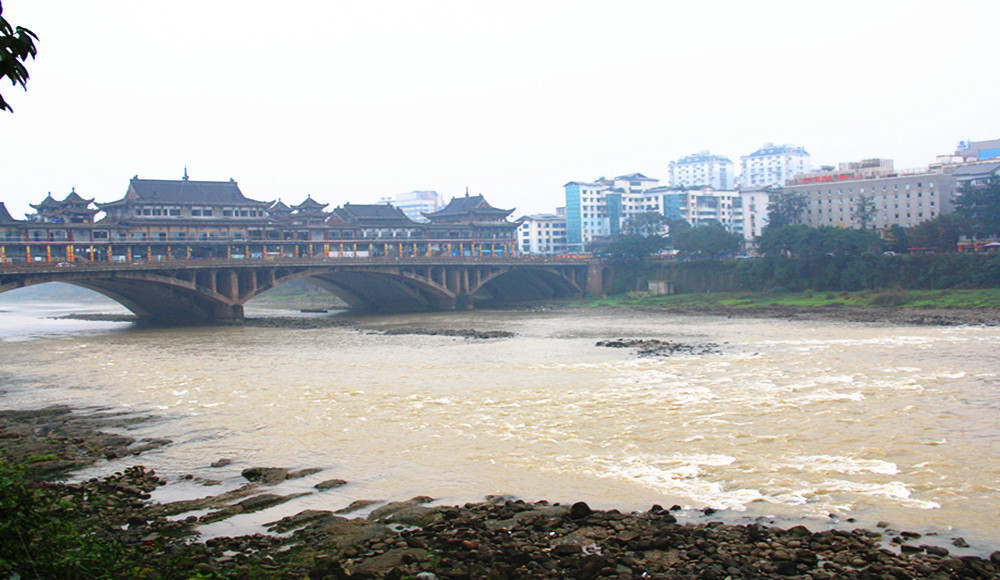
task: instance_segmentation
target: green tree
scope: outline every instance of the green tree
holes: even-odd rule
[[[794,225],[799,223],[807,207],[808,202],[804,194],[798,193],[777,193],[770,196],[767,208],[768,216],[768,228],[774,227],[777,228]]]
[[[956,251],[958,240],[963,231],[969,231],[969,225],[967,219],[955,214],[944,214],[918,224],[908,229],[907,234],[911,247],[926,249],[933,249],[950,252]]]
[[[905,228],[897,224],[893,224],[885,231],[884,240],[885,249],[900,253],[905,252],[910,246],[909,237]]]
[[[620,260],[637,261],[656,253],[667,246],[666,239],[661,235],[652,235],[646,236],[634,233],[628,233],[617,236],[611,243],[606,246],[605,251],[615,258]]]
[[[676,249],[676,240],[685,234],[682,234],[693,227],[685,220],[681,219],[672,219],[666,218],[666,223],[668,231],[668,247]]]
[[[646,212],[632,216],[624,225],[622,232],[624,234],[636,234],[644,236],[659,236],[668,227],[668,221],[663,215],[653,212]]]
[[[852,208],[852,216],[856,222],[860,225],[860,229],[864,230],[868,230],[868,226],[875,220],[877,213],[877,208],[873,197],[860,195]]]
[[[800,225],[777,228],[767,228],[759,239],[759,248],[762,253],[769,256],[813,257],[826,255],[843,256],[856,256],[873,253],[879,250],[881,242],[875,234],[869,231],[825,226],[816,228]]]
[[[19,26],[14,27],[2,17],[2,3],[0,3],[0,78],[9,78],[14,86],[18,85],[25,87],[29,74],[24,64],[29,57],[34,59],[36,52],[34,41],[38,40],[36,35],[28,29]],[[14,111],[0,94],[0,110]]]
[[[1000,235],[1000,178],[993,176],[986,185],[971,186],[967,184],[962,187],[956,200],[956,214],[965,220],[966,225],[963,232],[981,239],[993,239]]]
[[[738,251],[743,240],[742,236],[728,231],[720,222],[712,222],[707,224],[680,230],[672,235],[673,247],[687,254],[699,254],[709,256],[715,256]]]

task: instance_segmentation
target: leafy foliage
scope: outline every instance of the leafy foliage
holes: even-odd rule
[[[815,228],[801,225],[779,227],[768,227],[758,241],[761,253],[771,256],[806,257],[828,255],[839,255],[844,256],[869,254],[878,250],[880,246],[880,239],[872,232],[846,228],[840,228],[824,226]]]
[[[640,260],[657,252],[666,247],[667,243],[665,237],[658,235],[644,235],[633,233],[620,235],[607,246],[605,251],[610,254],[615,258],[622,260]]]
[[[2,4],[0,4],[0,79],[5,77],[10,79],[13,85],[25,87],[29,75],[24,63],[29,57],[35,59],[36,49],[34,42],[38,40],[36,35],[28,29],[19,26],[15,27],[8,23],[2,16]],[[0,94],[0,110],[7,110],[12,112],[12,109]]]
[[[807,207],[808,202],[804,194],[798,193],[778,193],[770,196],[769,202],[767,207],[768,217],[768,228],[779,228],[798,224]]]
[[[963,231],[970,233],[969,222],[965,219],[953,214],[944,214],[910,227],[907,234],[911,247],[951,252],[956,250],[958,240]]]
[[[964,185],[956,201],[956,214],[967,223],[967,232],[978,238],[994,238],[1000,234],[1000,178],[992,177],[987,185],[979,186]]]
[[[873,197],[860,195],[852,208],[852,216],[856,222],[860,225],[860,229],[867,230],[872,221],[876,218],[877,212],[877,208]]]
[[[728,231],[720,222],[712,222],[705,225],[683,229],[671,235],[673,247],[687,254],[695,254],[707,256],[717,256],[738,251],[743,240],[742,236]]]
[[[897,224],[892,224],[885,232],[883,240],[883,245],[885,249],[893,252],[900,253],[905,252],[911,246],[907,229]]]
[[[113,541],[104,541],[95,534],[97,530],[81,525],[65,515],[72,511],[73,504],[55,494],[51,488],[28,477],[22,467],[0,461],[0,576],[7,577],[16,574],[42,578],[51,577],[75,578],[88,577],[105,577],[110,563],[122,559],[121,545]]]
[[[662,235],[663,231],[667,228],[669,220],[660,214],[653,212],[646,212],[632,216],[625,224],[622,230],[624,234],[634,234],[644,236],[657,236]]]

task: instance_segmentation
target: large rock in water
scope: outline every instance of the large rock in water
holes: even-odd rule
[[[270,484],[278,483],[285,480],[288,476],[289,470],[285,468],[254,467],[245,469],[240,474],[249,481],[257,483]]]

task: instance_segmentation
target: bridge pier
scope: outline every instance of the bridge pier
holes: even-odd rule
[[[233,323],[239,323],[243,321],[244,317],[244,310],[243,305],[239,304],[228,305],[222,304],[216,304],[213,309],[212,318],[212,322]]]

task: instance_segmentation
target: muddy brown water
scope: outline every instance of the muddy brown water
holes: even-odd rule
[[[1000,327],[765,320],[592,310],[446,313],[360,318],[357,326],[309,329],[218,327],[178,329],[138,328],[122,323],[51,320],[48,316],[75,305],[28,305],[0,311],[0,400],[5,408],[32,408],[53,404],[133,410],[156,418],[131,428],[130,436],[173,439],[173,445],[132,459],[173,480],[191,473],[196,479],[164,488],[159,499],[168,500],[216,493],[242,484],[240,471],[250,466],[321,467],[320,474],[279,486],[279,493],[310,491],[316,482],[339,477],[349,485],[303,497],[265,512],[222,522],[207,535],[241,533],[303,509],[340,509],[359,499],[399,500],[425,494],[452,505],[504,493],[529,500],[586,501],[593,507],[643,511],[654,504],[717,509],[727,519],[870,527],[884,520],[894,529],[939,534],[942,542],[961,535],[972,545],[970,554],[1000,549],[1000,379]],[[597,341],[622,338],[718,345],[704,353],[640,357],[634,350],[597,347]],[[483,340],[423,334],[384,334],[375,331],[403,327],[510,331],[515,337]],[[104,462],[76,476],[86,478],[128,465]],[[220,469],[209,465],[222,457],[233,461]],[[198,479],[219,481],[205,488]]]

